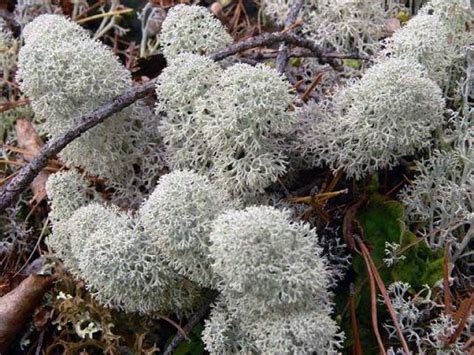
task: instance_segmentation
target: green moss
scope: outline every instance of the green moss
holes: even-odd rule
[[[410,283],[416,289],[426,284],[431,286],[438,280],[442,278],[442,271],[443,257],[441,251],[433,251],[422,241],[417,239],[414,234],[406,230],[403,222],[405,212],[402,204],[393,200],[388,200],[379,194],[373,194],[364,208],[358,213],[357,218],[363,228],[365,241],[370,245],[372,257],[376,265],[380,266],[379,270],[384,281],[387,285],[395,281],[402,281]],[[401,244],[401,249],[407,248],[404,254],[405,260],[400,261],[391,268],[387,268],[383,263],[386,242]],[[355,269],[358,275],[366,275],[365,266],[361,257],[357,257],[355,261]]]
[[[386,287],[395,281],[402,281],[410,283],[414,290],[420,290],[425,283],[431,286],[442,278],[443,268],[443,251],[435,251],[430,249],[423,240],[419,240],[414,234],[406,230],[403,222],[405,213],[403,205],[396,201],[388,199],[377,193],[373,193],[370,197],[368,203],[357,213],[357,218],[364,232],[363,238],[369,248],[373,260],[378,269]],[[357,314],[360,327],[360,335],[364,350],[368,354],[377,353],[377,345],[372,331],[371,318],[371,302],[369,282],[364,261],[360,255],[355,255],[353,266],[356,274],[355,281]],[[397,262],[393,267],[389,268],[382,262],[385,256],[385,242],[398,243],[402,251],[405,247],[405,259]],[[379,322],[389,317],[385,306],[378,305],[378,317]],[[350,320],[347,316],[345,328],[350,327]]]
[[[351,68],[358,70],[360,70],[362,66],[362,61],[357,59],[343,59],[343,64]]]

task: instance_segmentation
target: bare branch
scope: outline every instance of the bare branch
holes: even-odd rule
[[[156,82],[153,80],[145,84],[126,90],[122,95],[118,96],[90,113],[80,118],[76,125],[56,138],[50,141],[43,147],[38,155],[27,164],[23,166],[19,172],[0,192],[0,211],[9,206],[21,192],[23,192],[44,167],[47,165],[48,161],[60,152],[71,142],[93,127],[102,122],[107,118],[123,109],[152,92]]]
[[[316,54],[310,50],[304,49],[289,50],[288,56],[294,58],[318,57],[324,60],[339,59],[351,59],[367,61],[371,59],[370,57],[361,55],[358,53],[348,53],[326,52]],[[269,50],[263,51],[251,52],[243,54],[245,59],[255,60],[256,61],[276,58],[280,52],[275,50]]]
[[[156,78],[143,85],[131,88],[90,113],[79,118],[76,124],[67,131],[47,143],[36,157],[27,164],[23,166],[16,176],[5,186],[0,191],[0,212],[9,206],[28,186],[44,167],[48,164],[48,160],[52,158],[60,152],[71,142],[79,137],[85,132],[102,122],[109,117],[125,108],[140,99],[153,92],[156,81]],[[305,39],[290,33],[279,32],[277,33],[268,33],[235,43],[220,51],[211,55],[212,59],[218,61],[244,50],[261,46],[269,46],[281,42],[285,42],[296,46],[305,48],[310,51],[316,57],[323,58],[323,54],[321,50],[313,41]]]
[[[282,74],[285,70],[289,56],[288,54],[289,50],[287,43],[282,43],[279,48],[278,55],[276,59],[276,70]],[[296,21],[298,17],[300,11],[303,5],[303,0],[294,0],[290,9],[287,17],[285,21],[285,28],[290,28]]]
[[[324,55],[319,46],[312,41],[290,33],[280,32],[276,32],[274,33],[267,33],[241,41],[237,42],[218,52],[217,52],[210,56],[213,60],[219,61],[239,52],[249,49],[262,46],[270,46],[280,42],[285,42],[296,46],[305,48],[311,51],[312,55],[323,59]]]

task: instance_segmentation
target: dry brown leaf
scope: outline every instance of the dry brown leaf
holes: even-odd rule
[[[54,277],[31,274],[24,280],[16,288],[0,298],[0,353],[6,353],[7,349],[18,333],[22,330],[26,323],[31,317],[34,311],[41,302],[43,296],[53,284]]]
[[[34,156],[38,155],[44,144],[31,123],[31,122],[25,119],[18,119],[16,122],[16,132],[19,146],[27,152],[23,154],[23,158],[29,162]],[[31,202],[38,204],[46,197],[46,182],[50,174],[49,172],[42,170],[30,185],[34,195]]]

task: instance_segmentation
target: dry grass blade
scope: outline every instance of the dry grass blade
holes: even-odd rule
[[[386,355],[386,353],[382,339],[380,333],[378,326],[377,311],[377,299],[375,279],[371,265],[367,255],[364,251],[360,251],[366,265],[367,271],[369,277],[371,300],[371,313],[372,325],[374,333],[376,337],[379,348],[381,354]],[[360,244],[364,244],[361,242],[360,240]]]
[[[353,346],[353,351],[354,355],[363,355],[362,345],[360,339],[359,325],[358,325],[356,313],[356,307],[354,295],[351,295],[349,299],[349,304],[351,320],[352,335],[354,343]]]
[[[362,240],[358,237],[354,235],[354,239],[357,240],[358,245],[363,255],[365,255],[364,260],[366,259],[369,265],[368,266],[371,270],[379,289],[393,322],[396,329],[397,334],[401,343],[405,354],[409,354],[411,353],[398,321],[396,312],[391,301],[382,279],[372,258],[369,251]]]
[[[464,300],[463,300],[458,310],[454,315],[454,319],[458,325],[456,330],[449,340],[448,344],[453,344],[461,334],[472,312],[474,304],[474,294],[470,294],[472,295]]]

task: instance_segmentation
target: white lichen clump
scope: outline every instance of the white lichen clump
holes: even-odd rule
[[[232,38],[227,32],[222,23],[209,12],[205,7],[194,5],[187,5],[181,4],[173,7],[169,10],[167,16],[162,25],[162,29],[160,37],[160,42],[164,55],[168,61],[172,60],[178,55],[182,53],[207,54],[211,54],[223,48],[232,43]]]
[[[192,309],[198,297],[197,288],[192,282],[186,280],[176,273],[162,255],[155,239],[145,234],[138,220],[114,206],[106,206],[98,201],[84,179],[75,171],[55,173],[47,181],[47,191],[52,210],[50,216],[54,233],[47,239],[54,252],[63,262],[65,267],[75,276],[84,280],[87,287],[101,304],[129,312],[138,312],[146,314],[158,311],[186,312]]]
[[[203,286],[210,287],[214,282],[214,277],[210,269],[209,252],[209,235],[212,221],[225,209],[233,205],[226,193],[210,182],[207,177],[188,171],[173,171],[172,173],[162,176],[156,189],[140,209],[140,219],[145,232],[156,246],[178,273]]]
[[[238,294],[244,297],[251,297],[255,304],[247,306],[257,308],[261,305],[265,307],[285,307],[289,305],[308,306],[313,302],[314,296],[325,292],[325,287],[328,280],[326,266],[322,259],[316,257],[321,251],[317,245],[317,237],[315,231],[307,224],[290,222],[290,216],[288,212],[275,209],[271,207],[259,206],[261,207],[249,207],[243,211],[231,211],[220,216],[215,222],[210,238],[212,243],[210,249],[213,260],[212,268],[223,280],[221,288],[224,294]]]
[[[302,122],[308,122],[307,129],[303,129],[300,135],[299,148],[308,161],[313,165],[328,164],[334,170],[343,169],[347,174],[358,179],[369,173],[396,165],[401,157],[411,154],[430,143],[431,132],[443,122],[444,102],[441,90],[435,82],[428,78],[426,73],[416,61],[405,59],[391,58],[371,67],[362,78],[339,92],[333,102],[309,107],[302,113]]]
[[[54,251],[58,257],[62,259],[68,268],[76,268],[77,264],[71,250],[71,242],[69,226],[66,222],[77,209],[89,203],[93,195],[88,193],[89,188],[86,180],[77,172],[72,170],[65,172],[59,172],[49,177],[46,184],[46,190],[50,203],[51,209],[49,216],[52,226],[52,234],[47,238],[47,243]]]
[[[87,286],[97,300],[102,304],[129,312],[139,312],[147,314],[158,311],[184,311],[192,308],[195,297],[196,288],[191,283],[180,278],[163,260],[153,242],[131,216],[116,209],[92,204],[77,210],[68,222],[72,226],[79,226],[71,234],[72,238],[86,237],[81,246],[73,249],[74,255],[78,261],[78,276],[85,280]],[[82,233],[80,229],[87,231],[87,236]]]
[[[51,138],[55,138],[72,127],[78,118],[94,110],[132,86],[131,75],[109,48],[97,41],[90,38],[88,32],[76,24],[61,16],[55,15],[42,15],[26,26],[23,32],[25,44],[20,50],[18,75],[22,90],[29,98],[38,121],[44,121],[43,127]],[[122,111],[85,133],[66,147],[59,155],[67,165],[80,167],[89,173],[109,179],[114,183],[126,185],[133,180],[134,172],[132,164],[138,164],[143,158],[143,147],[146,143],[148,133],[140,128],[151,126],[146,121],[152,118],[145,108],[138,103]]]
[[[342,52],[359,52],[363,54],[374,54],[380,47],[379,41],[384,37],[385,19],[390,17],[394,12],[395,7],[393,3],[389,2],[386,9],[384,2],[379,0],[328,0],[318,1],[304,1],[299,17],[303,20],[302,31],[306,37],[313,40],[321,47]],[[288,14],[292,2],[285,0],[264,0],[263,5],[263,12],[278,24],[283,25]]]
[[[427,353],[448,354],[464,354],[466,349],[464,339],[468,339],[472,334],[472,324],[473,320],[471,315],[462,329],[458,329],[458,324],[455,323],[451,315],[447,315],[443,313],[439,314],[426,325],[426,314],[431,312],[434,307],[443,308],[443,305],[438,304],[433,297],[431,289],[427,285],[415,295],[411,295],[412,286],[404,282],[396,281],[388,286],[388,292],[401,330],[406,340],[410,342],[415,348],[415,353],[423,354]],[[390,340],[398,341],[397,329],[390,320],[389,324],[385,322],[384,327],[388,332]],[[448,341],[456,331],[460,331],[460,336],[453,342]],[[404,354],[401,349],[391,354]]]
[[[394,33],[387,41],[387,46],[383,51],[383,55],[392,57],[412,59],[422,64],[429,74],[431,78],[441,85],[445,84],[448,79],[449,72],[449,68],[452,64],[455,57],[455,49],[450,43],[448,28],[446,26],[439,16],[433,15],[425,15],[421,14],[410,19],[404,27]]]
[[[224,73],[217,63],[206,57],[189,53],[184,53],[175,57],[163,71],[157,80],[156,88],[157,98],[156,113],[162,115],[159,125],[159,131],[163,138],[163,142],[166,146],[166,161],[170,168],[175,169],[189,168],[203,172],[207,172],[211,153],[203,137],[202,128],[196,118],[196,105],[199,98],[205,96],[210,87],[216,84]]]
[[[343,53],[356,51],[365,54],[372,54],[376,52],[380,46],[379,42],[384,34],[385,19],[390,12],[384,8],[384,2],[377,0],[324,0],[318,7],[318,11],[310,12],[303,26],[303,31],[308,35],[306,36],[325,48],[329,48]]]
[[[440,0],[431,0],[420,9],[419,14],[431,14],[437,16],[447,26],[449,33],[451,43],[458,49],[472,43],[474,39],[474,34],[471,27],[474,25],[474,13],[471,2],[468,0],[452,0],[448,1]]]
[[[330,283],[331,273],[317,243],[316,232],[307,224],[291,222],[290,212],[262,206],[248,208],[242,211],[229,211],[216,219],[210,237],[211,242],[210,251],[213,259],[212,270],[223,279],[219,286],[223,296],[213,312],[204,332],[204,338],[210,352],[218,354],[218,349],[253,348],[262,353],[272,353],[276,352],[288,353],[325,352],[334,350],[340,339],[337,325],[329,316],[331,310],[328,289]],[[220,327],[233,329],[229,332],[213,332],[223,322]],[[250,342],[243,347],[241,342]],[[241,334],[238,338],[231,335]]]
[[[62,9],[57,3],[50,0],[17,0],[15,7],[14,14],[14,20],[23,30],[26,25],[32,21],[37,17],[44,14],[62,14]]]
[[[400,196],[407,209],[406,211],[409,222],[418,226],[420,234],[426,237],[430,246],[434,248],[441,248],[449,241],[454,244],[456,258],[460,258],[465,251],[469,257],[469,243],[474,237],[473,210],[473,197],[474,190],[472,140],[471,136],[471,143],[468,147],[468,155],[463,154],[458,150],[451,152],[443,152],[435,151],[431,158],[422,161],[417,164],[417,170],[418,174],[410,186],[405,189]]]
[[[285,153],[284,136],[291,128],[296,116],[289,110],[293,99],[290,84],[275,70],[263,65],[252,66],[245,64],[236,64],[226,70],[218,83],[210,88],[205,96],[200,99],[197,110],[197,121],[202,130],[202,137],[213,154],[211,174],[218,184],[226,188],[234,195],[239,196],[252,195],[258,193],[285,173],[288,159]]]
[[[275,22],[280,25],[284,25],[285,20],[288,14],[292,4],[292,0],[262,0],[262,6],[263,12]],[[303,2],[303,5],[300,11],[300,17],[304,18],[313,11],[316,11],[319,1],[315,0],[307,0]]]

